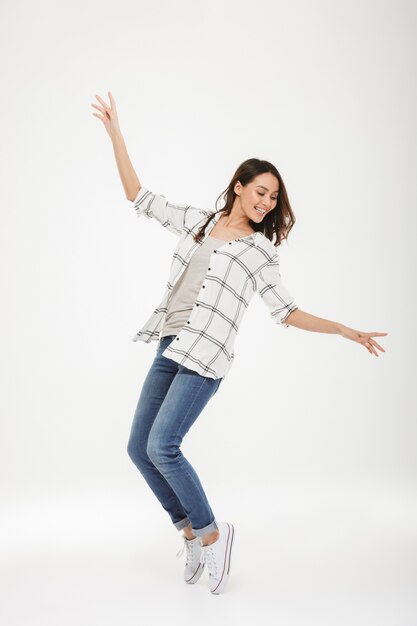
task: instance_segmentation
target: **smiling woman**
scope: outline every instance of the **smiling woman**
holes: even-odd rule
[[[267,161],[251,158],[239,165],[224,193],[225,207],[214,211],[173,202],[141,185],[130,160],[120,131],[115,101],[109,91],[110,106],[97,96],[101,106],[92,104],[101,114],[94,113],[102,122],[111,139],[118,169],[127,198],[132,201],[137,216],[153,219],[178,238],[163,298],[132,341],[157,342],[155,357],[143,384],[134,415],[127,448],[128,454],[168,514],[175,529],[184,531],[183,538],[187,556],[184,572],[184,580],[191,585],[199,579],[205,566],[209,569],[209,589],[214,595],[223,592],[229,578],[235,531],[233,524],[216,520],[197,474],[180,450],[183,438],[209,401],[217,392],[233,364],[235,340],[244,315],[254,294],[258,293],[268,309],[273,323],[283,328],[294,326],[300,329],[325,333],[335,333],[359,343],[378,356],[375,348],[384,351],[371,337],[388,333],[364,333],[300,310],[281,279],[277,248],[288,235],[295,221],[283,180],[275,166]]]

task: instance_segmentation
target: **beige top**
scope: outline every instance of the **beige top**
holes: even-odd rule
[[[173,288],[161,334],[161,338],[168,335],[176,335],[184,326],[190,315],[204,279],[208,271],[210,257],[213,251],[228,242],[209,235],[197,251],[193,255],[186,269],[178,281]]]

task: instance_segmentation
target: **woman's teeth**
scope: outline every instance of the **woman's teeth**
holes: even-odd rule
[[[258,207],[254,207],[257,212],[262,215],[264,215],[266,211],[262,209],[261,209]]]

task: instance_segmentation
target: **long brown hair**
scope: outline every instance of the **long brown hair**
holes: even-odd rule
[[[228,186],[218,197],[216,201],[216,208],[219,201],[222,197],[225,199],[225,205],[220,211],[222,215],[229,215],[232,209],[235,199],[237,195],[234,191],[235,184],[239,181],[244,186],[253,181],[254,178],[260,174],[269,172],[277,178],[279,182],[279,187],[277,201],[275,208],[267,214],[260,224],[249,220],[250,226],[256,231],[261,231],[275,246],[279,246],[283,240],[288,238],[288,235],[296,220],[295,216],[292,210],[284,183],[280,174],[274,165],[267,161],[255,158],[251,158],[240,164],[233,176]],[[218,208],[212,213],[201,227],[194,237],[195,241],[200,242],[205,232],[206,227],[210,222]],[[275,241],[272,240],[275,234]]]

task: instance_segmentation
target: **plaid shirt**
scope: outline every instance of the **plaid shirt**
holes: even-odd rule
[[[234,342],[244,314],[254,293],[258,293],[268,308],[273,321],[286,328],[285,319],[294,310],[298,308],[293,298],[282,283],[279,271],[279,256],[273,243],[260,231],[225,243],[211,253],[208,269],[188,321],[162,354],[178,363],[207,377],[224,379],[234,361]],[[188,205],[171,203],[162,195],[157,195],[142,186],[133,202],[137,217],[143,216],[156,219],[160,224],[179,238],[178,243],[173,255],[169,277],[162,300],[142,328],[137,332],[131,341],[143,341],[147,343],[159,339],[170,295],[174,286],[187,267],[191,257],[207,237],[221,215],[220,211],[211,212]],[[215,214],[207,227],[201,243],[194,241],[193,237],[209,215]]]

